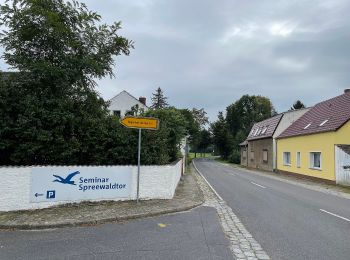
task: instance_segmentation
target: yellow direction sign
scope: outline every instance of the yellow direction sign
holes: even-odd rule
[[[126,127],[130,128],[145,129],[154,130],[158,130],[159,126],[159,121],[157,118],[145,117],[137,117],[127,116],[120,120],[120,123]]]

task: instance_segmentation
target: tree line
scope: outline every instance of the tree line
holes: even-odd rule
[[[108,102],[104,101],[97,92],[95,79],[113,75],[114,57],[121,55],[128,55],[134,47],[134,42],[119,35],[121,23],[117,22],[111,25],[103,24],[100,15],[89,10],[86,5],[75,1],[55,0],[32,1],[28,0],[6,1],[0,8],[0,26],[7,28],[0,36],[0,43],[5,49],[2,57],[17,73],[0,73],[0,165],[93,165],[136,164],[138,131],[125,128],[119,124],[119,119],[108,112]],[[166,164],[175,160],[179,157],[180,142],[187,136],[194,144],[205,120],[205,112],[199,109],[177,109],[168,105],[167,99],[159,87],[153,97],[152,108],[148,111],[139,111],[141,115],[159,118],[161,122],[159,131],[142,131],[142,164]]]
[[[276,115],[277,113],[269,97],[244,95],[238,100],[225,108],[227,113],[219,112],[217,120],[211,124],[210,128],[212,136],[212,138],[216,153],[224,159],[234,163],[240,163],[240,148],[239,144],[245,141],[254,124]],[[306,106],[298,99],[292,106],[290,110],[294,110],[303,108]]]
[[[54,0],[33,1],[29,0],[8,1],[0,5],[0,25],[6,29],[0,35],[0,44],[6,50],[1,56],[17,73],[0,73],[0,165],[93,165],[136,164],[137,154],[137,130],[127,129],[119,124],[119,119],[108,112],[108,102],[104,101],[96,90],[96,80],[107,76],[114,77],[113,69],[116,55],[129,55],[134,47],[134,42],[118,34],[122,23],[102,24],[100,15],[88,9],[86,5],[76,1]],[[157,117],[161,122],[159,131],[142,131],[142,164],[165,164],[178,159],[180,144],[186,137],[193,152],[211,152],[214,144],[216,153],[227,159],[237,162],[239,157],[238,144],[246,138],[253,123],[269,117],[276,113],[270,100],[260,96],[244,96],[226,108],[226,114],[220,112],[216,121],[209,125],[208,118],[204,109],[178,109],[169,105],[167,98],[160,87],[153,93],[151,110],[142,112],[136,107],[131,110],[132,114]],[[304,104],[296,102],[292,108],[297,109]]]

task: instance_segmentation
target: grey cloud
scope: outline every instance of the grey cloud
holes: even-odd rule
[[[350,18],[347,13],[350,8],[350,2],[346,0],[331,1],[307,1],[297,0],[293,1],[227,0],[220,1],[198,0],[191,1],[179,0],[96,1],[86,0],[88,7],[102,15],[103,21],[108,23],[121,20],[123,24],[120,34],[135,41],[135,48],[129,57],[117,57],[116,78],[100,80],[98,90],[106,100],[124,89],[135,95],[150,97],[158,85],[163,88],[171,104],[180,107],[203,107],[208,111],[211,120],[215,120],[218,111],[223,110],[230,104],[245,94],[258,94],[270,97],[278,111],[286,111],[297,98],[310,106],[322,100],[342,93],[343,89],[350,85],[350,75],[348,71],[348,62],[350,51]],[[0,69],[4,69],[4,64],[0,64]]]

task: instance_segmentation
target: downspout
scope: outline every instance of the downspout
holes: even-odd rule
[[[249,144],[247,141],[246,148],[246,166],[248,169],[248,159],[249,161],[248,154],[248,144]]]

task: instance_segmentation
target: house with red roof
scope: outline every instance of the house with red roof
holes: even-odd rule
[[[260,169],[268,171],[272,171],[276,170],[276,137],[280,134],[287,128],[295,121],[310,109],[306,108],[292,111],[288,111],[277,115],[262,121],[254,124],[245,142],[240,144],[241,150],[241,165],[245,166],[249,168],[253,168]]]
[[[350,185],[350,90],[345,90],[344,94],[319,103],[312,108],[280,134],[277,138],[277,167],[278,171],[291,173],[324,180],[335,183],[346,185]]]

